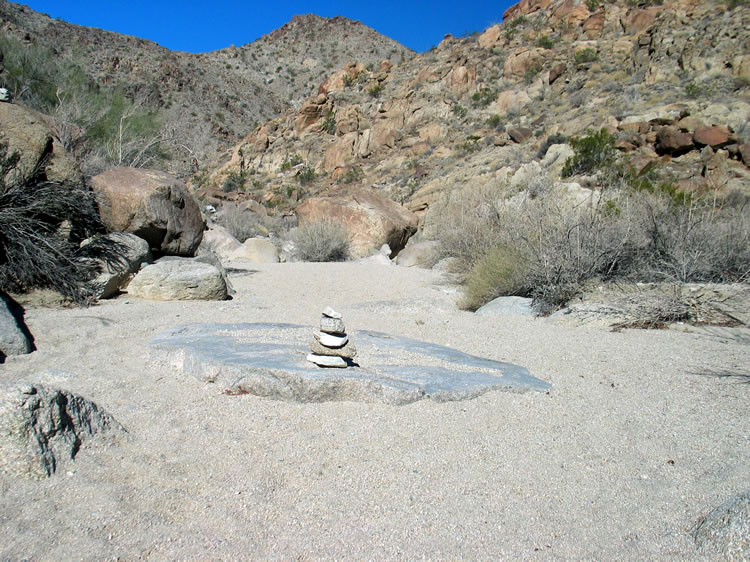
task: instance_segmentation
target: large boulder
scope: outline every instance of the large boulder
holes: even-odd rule
[[[100,273],[91,283],[95,290],[95,298],[110,298],[126,287],[131,278],[140,270],[141,265],[152,261],[152,256],[148,242],[133,234],[127,233],[112,233],[87,240],[81,245],[83,259],[94,261]]]
[[[207,253],[215,253],[220,259],[225,260],[229,259],[234,252],[241,248],[242,244],[224,227],[213,223],[204,233],[201,243],[197,252],[197,256]]]
[[[279,257],[278,251],[271,240],[264,238],[249,238],[230,255],[231,259],[247,261],[254,263],[279,263]]]
[[[0,386],[0,471],[6,475],[41,478],[52,475],[62,463],[75,458],[84,442],[97,435],[112,437],[126,431],[112,416],[87,399],[67,391],[36,384],[9,385],[5,383]]]
[[[100,212],[103,224],[111,232],[129,232],[146,240],[154,253],[164,255],[193,256],[201,241],[205,223],[198,204],[183,183],[166,173],[160,171],[129,168],[114,168],[92,178],[92,187],[98,195]]]
[[[358,190],[346,195],[331,197],[315,197],[307,200],[295,210],[301,226],[323,220],[332,220],[340,222],[347,228],[353,257],[363,257],[373,253],[386,244],[391,248],[393,257],[403,249],[411,236],[417,231],[418,217],[402,206],[371,191]]]
[[[47,180],[79,184],[84,178],[75,160],[55,138],[53,127],[54,122],[48,117],[19,104],[9,103],[0,103],[0,142],[8,144],[8,154],[18,153],[19,159],[16,167],[10,172],[9,181],[19,180],[28,176],[35,172],[41,172]]]
[[[410,240],[406,247],[398,254],[394,261],[398,265],[404,267],[409,267],[430,268],[434,261],[436,252],[439,249],[440,243],[436,241],[426,240],[418,242],[413,242]]]
[[[28,354],[35,350],[33,338],[24,320],[24,313],[23,308],[5,293],[0,292],[0,363],[4,363],[6,356]]]
[[[211,264],[193,259],[181,258],[165,259],[145,267],[132,279],[127,288],[128,294],[138,297],[151,300],[226,300],[228,293],[225,279],[219,268]]]

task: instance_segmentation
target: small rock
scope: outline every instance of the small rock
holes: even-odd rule
[[[334,318],[326,316],[321,316],[320,327],[321,332],[338,336],[342,336],[346,334],[345,326],[343,320],[340,318]]]
[[[334,349],[323,346],[317,339],[313,338],[313,339],[310,345],[310,349],[315,355],[335,356],[345,358],[352,358],[356,357],[357,351],[356,347],[350,341],[342,347]]]
[[[508,134],[512,141],[516,143],[521,144],[532,137],[533,133],[531,129],[520,127],[516,128],[512,128],[508,130]]]
[[[478,309],[474,314],[485,316],[501,315],[514,316],[535,316],[532,306],[532,299],[528,298],[511,296],[509,297],[499,297],[487,303]]]
[[[326,317],[338,319],[342,319],[343,318],[342,314],[339,313],[330,307],[327,307],[323,310],[322,315]]]
[[[338,348],[343,347],[347,343],[349,339],[347,335],[341,336],[336,336],[329,334],[317,332],[313,334],[314,338],[324,346],[330,348]]]
[[[346,361],[342,358],[337,356],[332,356],[313,354],[308,354],[306,360],[322,367],[341,368],[346,368],[348,365]]]
[[[239,248],[230,254],[231,259],[243,260],[255,263],[279,263],[279,255],[277,250],[273,243],[268,239],[264,238],[249,238]]]
[[[24,320],[24,310],[18,303],[5,293],[0,292],[0,363],[3,363],[7,356],[14,355],[28,354],[35,350],[32,336]]]
[[[155,263],[144,268],[136,275],[127,287],[128,294],[149,300],[226,300],[228,293],[226,282],[220,270],[213,265],[192,259],[182,258],[175,258],[171,260],[160,260]]]

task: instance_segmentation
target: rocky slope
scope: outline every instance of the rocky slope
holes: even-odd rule
[[[200,164],[209,156],[215,157],[217,150],[235,143],[257,124],[277,115],[296,104],[295,100],[312,93],[332,70],[353,59],[373,64],[387,58],[397,63],[413,56],[407,48],[358,22],[341,17],[323,18],[312,15],[295,16],[288,24],[247,45],[198,54],[171,51],[150,41],[107,31],[74,25],[37,13],[25,6],[0,0],[0,30],[30,45],[49,47],[60,62],[72,59],[82,66],[88,75],[100,86],[120,86],[132,97],[143,99],[147,107],[158,110],[161,119],[192,152]]]
[[[689,0],[640,1],[525,0],[505,12],[503,23],[467,38],[446,37],[437,48],[395,66],[386,60],[374,69],[363,62],[349,64],[332,74],[300,108],[265,123],[236,146],[231,159],[199,177],[203,195],[215,199],[253,199],[275,209],[293,209],[299,200],[314,194],[334,194],[354,188],[372,188],[423,216],[442,193],[467,185],[478,186],[510,181],[512,176],[542,169],[555,181],[569,152],[559,147],[542,157],[539,149],[552,135],[579,136],[604,127],[616,136],[618,149],[627,155],[635,171],[651,170],[685,190],[750,191],[750,156],[746,142],[750,141],[750,9],[746,4]]]

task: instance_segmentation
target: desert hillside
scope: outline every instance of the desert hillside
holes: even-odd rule
[[[185,176],[246,135],[256,126],[298,104],[300,100],[314,92],[327,75],[352,59],[374,65],[387,58],[396,64],[414,55],[410,50],[358,22],[341,17],[327,19],[311,15],[298,15],[282,27],[246,45],[230,46],[218,51],[196,54],[171,51],[150,41],[107,31],[75,25],[40,14],[22,5],[2,0],[0,4],[0,27],[2,31],[5,66],[0,76],[7,82],[23,65],[17,62],[16,50],[24,50],[29,64],[45,71],[43,79],[53,82],[50,100],[39,99],[43,94],[25,98],[40,108],[88,129],[100,115],[80,114],[75,105],[94,105],[87,96],[86,88],[111,89],[121,91],[160,124],[158,130],[174,141],[169,147],[172,162],[166,161],[162,165]],[[66,78],[72,65],[83,74],[72,80]],[[62,91],[65,104],[55,99],[55,90]],[[39,79],[30,68],[28,81]],[[94,113],[96,107],[82,108]]]

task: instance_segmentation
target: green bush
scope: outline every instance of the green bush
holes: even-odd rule
[[[617,151],[615,147],[616,138],[604,128],[597,133],[593,133],[581,138],[572,138],[568,142],[576,153],[566,161],[562,170],[562,177],[567,177],[578,174],[591,174],[614,165],[617,159]]]
[[[574,59],[577,64],[582,64],[594,62],[599,58],[597,51],[592,48],[588,47],[575,53]]]
[[[459,104],[454,104],[452,108],[452,112],[456,117],[460,119],[465,117],[468,113],[468,109],[465,107]]]
[[[300,170],[296,177],[297,180],[300,185],[307,185],[313,182],[317,177],[313,168],[306,165]]]
[[[512,295],[523,292],[523,281],[525,277],[525,265],[521,253],[505,245],[499,245],[489,250],[470,271],[467,279],[462,298],[459,302],[459,307],[466,310],[476,310],[483,305],[499,296]]]
[[[294,237],[296,248],[295,252],[297,259],[310,262],[321,262],[344,261],[349,258],[349,240],[347,231],[342,223],[331,220],[323,220],[317,222],[306,224],[299,227]]]
[[[368,89],[367,93],[371,96],[369,97],[378,98],[383,93],[384,89],[382,85],[378,84]]]
[[[341,178],[342,183],[349,184],[361,181],[364,177],[364,172],[360,167],[349,169]]]
[[[541,35],[537,40],[537,46],[546,49],[551,49],[555,46],[555,41],[546,35]]]
[[[336,126],[335,113],[332,111],[328,111],[322,126],[323,131],[331,135],[335,134],[336,130]]]
[[[497,99],[497,92],[489,88],[482,88],[471,96],[472,106],[476,108],[481,107],[486,107],[496,99]]]

